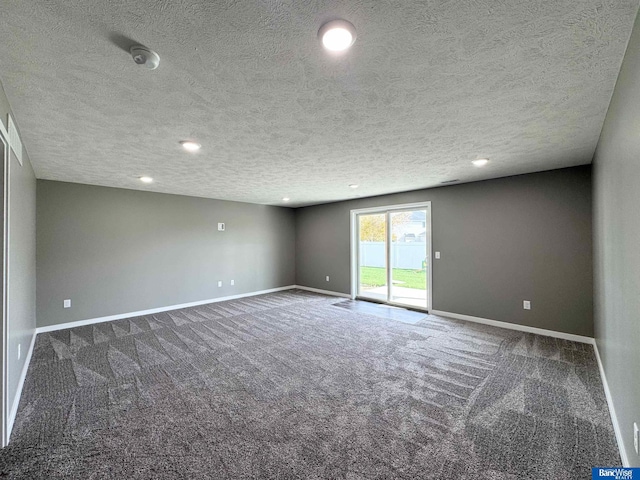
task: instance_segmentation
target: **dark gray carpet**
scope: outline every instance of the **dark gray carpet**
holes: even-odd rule
[[[620,463],[592,346],[429,316],[415,326],[332,306],[342,300],[299,291],[279,293],[38,335],[10,446],[0,452],[0,477],[38,479],[252,479],[267,478],[290,479],[586,479],[591,465],[616,465]]]
[[[347,300],[334,303],[336,307],[344,308],[364,314],[373,315],[387,319],[400,321],[404,323],[415,324],[419,323],[425,319],[427,314],[420,312],[398,307],[368,301],[356,300]]]

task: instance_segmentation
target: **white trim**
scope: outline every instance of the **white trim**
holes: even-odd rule
[[[7,130],[9,131],[9,146],[15,155],[19,162],[22,167],[22,140],[18,131],[18,128],[13,120],[13,118],[10,113],[7,117],[9,118]]]
[[[534,327],[499,321],[466,315],[436,310],[431,310],[429,314],[447,317],[491,326],[513,330],[545,336],[594,345],[596,340],[592,337],[583,336],[550,330]]]
[[[427,216],[429,224],[428,227],[428,235],[424,236],[427,243],[427,248],[428,262],[427,266],[429,275],[427,289],[427,309],[428,311],[433,308],[433,275],[434,267],[433,244],[433,239],[432,216],[433,212],[430,201],[428,202]]]
[[[8,285],[9,273],[9,226],[10,210],[9,206],[10,194],[10,144],[7,130],[0,120],[0,140],[4,145],[3,151],[2,166],[4,173],[3,183],[4,187],[4,194],[2,200],[4,212],[4,220],[1,228],[3,237],[3,248],[0,261],[2,265],[2,313],[1,317],[2,339],[2,345],[0,346],[1,362],[1,367],[2,371],[1,376],[2,384],[0,388],[1,404],[2,427],[0,433],[0,443],[3,448],[8,444],[9,437],[8,433],[9,416],[9,381],[8,377],[9,365],[8,342],[9,333],[8,329],[9,307]]]
[[[8,420],[7,437],[7,443],[8,445],[11,433],[16,417],[23,388],[28,371],[35,344],[37,332],[34,331],[22,370],[11,410]]]
[[[8,137],[8,132],[3,122],[0,119],[0,134],[9,141],[8,140],[9,136]]]
[[[351,298],[351,296],[352,295],[343,293],[332,291],[297,285],[295,285],[294,288],[307,291],[333,296],[347,298]]]
[[[606,398],[612,423],[622,462],[624,468],[628,468],[631,466],[625,449],[621,430],[616,415],[612,396],[607,381],[605,372],[598,349],[597,342],[594,342],[594,347],[595,353]]]
[[[18,161],[21,166],[23,165],[23,145],[16,125],[11,114],[8,114],[8,136],[10,149],[13,150],[16,157]]]
[[[46,326],[36,328],[36,333],[43,333],[99,323],[128,318],[147,315],[196,306],[213,303],[272,293],[297,288],[294,284],[287,286],[229,296],[222,297],[162,307],[140,311],[130,312],[90,319],[74,321],[62,324]]]
[[[373,213],[377,213],[383,211],[401,210],[410,209],[420,209],[426,206],[431,206],[431,201],[426,201],[422,202],[417,202],[405,204],[389,205],[385,205],[374,207],[370,207],[358,209],[352,209],[351,212],[352,214]]]
[[[393,233],[393,227],[391,217],[391,212],[387,210],[384,212],[385,218],[385,226],[386,236],[384,248],[385,250],[385,260],[386,282],[386,303],[390,303],[392,298],[393,286],[393,267],[391,258],[392,254],[391,252],[393,247],[392,243]],[[360,286],[361,280],[360,281],[361,269],[359,269],[357,273],[358,277],[358,283]],[[360,231],[358,231],[358,243],[360,243]],[[362,293],[360,293],[362,297],[366,296]],[[359,260],[360,253],[358,253],[358,258]]]
[[[359,248],[359,243],[357,237],[358,233],[357,219],[358,215],[356,210],[351,210],[350,217],[350,269],[351,291],[350,298],[355,301],[358,290],[358,259],[360,255]]]

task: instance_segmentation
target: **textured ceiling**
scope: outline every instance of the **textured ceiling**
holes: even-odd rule
[[[358,195],[364,196],[430,187],[452,179],[469,181],[590,163],[637,10],[637,0],[470,0],[448,1],[389,0],[315,1],[105,0],[9,0],[2,3],[2,25],[0,29],[0,75],[21,128],[23,139],[39,178],[278,205],[286,195],[294,206],[351,198],[356,194],[347,184],[359,183]],[[341,17],[355,24],[359,38],[350,51],[338,57],[321,50],[316,31],[325,21]],[[135,41],[147,45],[161,55],[161,66],[153,72],[136,65],[125,50]],[[181,151],[178,140],[196,138],[204,147],[195,155]],[[483,169],[471,167],[470,160],[489,156],[492,162]],[[136,179],[143,174],[156,178],[152,185],[143,185]]]

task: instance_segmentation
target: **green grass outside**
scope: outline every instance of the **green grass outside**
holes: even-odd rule
[[[397,269],[393,269],[393,273],[392,277],[395,282],[405,282],[403,283],[393,283],[397,286],[422,290],[426,289],[426,270]],[[376,287],[386,285],[386,269],[378,267],[360,267],[360,282],[362,286],[369,287]]]

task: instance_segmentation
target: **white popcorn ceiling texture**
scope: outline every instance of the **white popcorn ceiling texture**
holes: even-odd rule
[[[353,1],[67,0],[9,0],[2,3],[0,38],[0,74],[38,178],[277,205],[285,195],[296,206],[429,187],[451,179],[471,181],[590,163],[595,148],[638,7],[637,0],[567,0]],[[356,26],[358,38],[351,50],[338,57],[321,49],[316,32],[325,21],[344,17]],[[133,43],[141,43],[161,54],[161,66],[153,72],[136,65],[125,50]],[[204,146],[196,155],[185,153],[177,142],[194,138]],[[482,170],[471,166],[471,160],[488,156],[492,162]],[[155,182],[147,186],[136,179],[142,175],[154,176]],[[348,187],[352,182],[362,185],[356,192]]]

